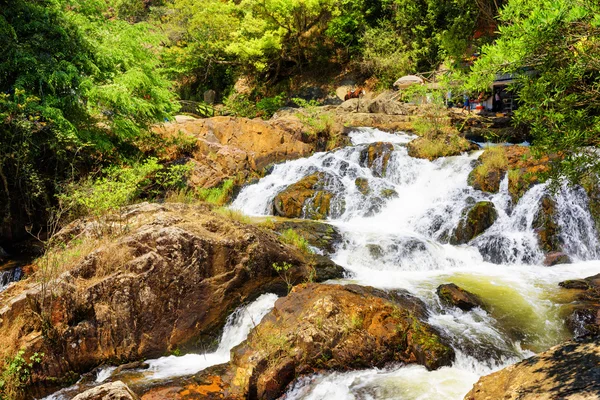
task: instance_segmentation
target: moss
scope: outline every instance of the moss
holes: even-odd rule
[[[370,193],[370,189],[368,180],[365,178],[356,178],[355,183],[355,185],[359,191],[361,193],[366,196]]]
[[[433,160],[441,157],[456,156],[473,149],[473,144],[459,135],[458,133],[453,133],[451,134],[443,134],[431,137],[422,137],[414,140],[408,144],[408,152],[411,157]]]

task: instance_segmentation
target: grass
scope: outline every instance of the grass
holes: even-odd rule
[[[217,205],[224,205],[230,200],[233,193],[234,185],[233,179],[228,179],[223,182],[221,186],[213,188],[205,189],[199,189],[197,193],[199,199],[206,202]]]
[[[458,155],[469,150],[471,146],[471,143],[458,135],[458,133],[446,135],[439,135],[435,137],[421,137],[409,143],[409,155],[413,157],[422,158],[432,160],[442,157]]]
[[[215,212],[231,220],[233,220],[246,224],[251,224],[252,222],[251,218],[243,213],[242,212],[225,207],[222,207],[215,209]]]
[[[312,251],[308,242],[304,237],[299,234],[294,230],[290,228],[286,230],[281,233],[281,238],[284,242],[292,245],[296,247],[303,252],[311,255]]]

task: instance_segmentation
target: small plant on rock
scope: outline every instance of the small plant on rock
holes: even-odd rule
[[[286,284],[288,293],[290,292],[293,286],[293,282],[292,271],[293,265],[284,261],[283,263],[273,263],[272,265],[273,269],[277,272],[280,277]]]

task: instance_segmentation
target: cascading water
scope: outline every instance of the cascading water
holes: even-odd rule
[[[219,346],[215,352],[203,354],[189,354],[182,356],[169,356],[147,361],[149,368],[142,370],[127,371],[118,376],[118,379],[128,382],[128,375],[132,375],[134,383],[153,381],[193,374],[214,365],[228,362],[230,358],[230,350],[241,342],[245,340],[251,329],[258,324],[261,320],[273,307],[278,297],[274,294],[264,294],[248,305],[240,307],[228,317],[226,324],[224,328]],[[107,381],[118,368],[112,366],[101,369],[97,374],[94,381],[87,384],[81,383],[62,390],[42,399],[44,400],[67,400],[84,390]]]
[[[22,274],[22,270],[20,267],[16,267],[2,271],[0,271],[0,292],[4,291],[12,282],[20,281]]]
[[[503,179],[498,193],[490,194],[475,190],[467,184],[467,178],[481,152],[429,161],[409,157],[404,145],[415,137],[403,134],[389,134],[373,129],[362,128],[350,134],[354,146],[276,165],[270,175],[243,189],[231,207],[250,215],[272,215],[273,200],[281,190],[316,172],[323,173],[327,182],[325,188],[333,194],[330,222],[341,231],[344,239],[332,259],[352,273],[351,282],[383,288],[401,288],[409,290],[427,303],[430,313],[428,322],[440,329],[452,343],[457,355],[454,365],[431,372],[420,366],[395,366],[388,369],[324,374],[302,378],[288,393],[286,399],[461,399],[479,377],[551,346],[568,337],[558,314],[559,304],[551,299],[560,280],[587,276],[600,272],[600,262],[596,261],[600,247],[592,220],[588,211],[585,191],[564,186],[554,193],[561,243],[575,263],[548,268],[540,265],[543,258],[534,228],[534,220],[542,198],[550,193],[548,185],[535,185],[514,205],[508,190],[508,178]],[[492,226],[468,244],[455,246],[448,243],[464,209],[481,201],[492,201],[499,215]],[[442,306],[435,292],[437,285],[452,282],[480,296],[489,306],[489,312],[478,309],[468,312]],[[361,153],[374,142],[389,142],[394,146],[384,174],[381,160],[376,160],[369,169],[361,159]],[[358,190],[357,179],[368,182],[369,192]]]

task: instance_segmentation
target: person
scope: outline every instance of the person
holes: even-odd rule
[[[493,107],[494,111],[499,112],[501,112],[503,109],[503,103],[502,99],[500,95],[500,91],[499,90],[495,92],[494,98],[494,102]]]
[[[464,101],[463,106],[463,110],[467,110],[468,113],[470,113],[470,100],[468,95],[466,94],[465,93],[463,97]]]

